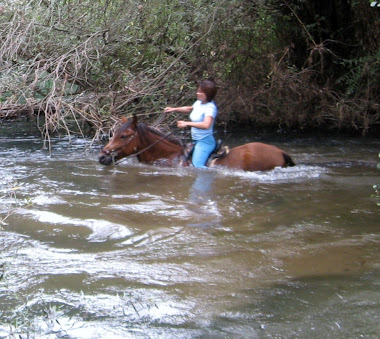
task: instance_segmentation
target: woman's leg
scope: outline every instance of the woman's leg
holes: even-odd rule
[[[202,168],[206,168],[206,163],[211,152],[215,149],[216,143],[214,138],[212,135],[203,139],[196,141],[192,157],[192,162],[194,167]]]

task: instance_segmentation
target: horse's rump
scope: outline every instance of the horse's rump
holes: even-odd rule
[[[232,148],[226,156],[218,159],[214,159],[211,166],[225,166],[231,168],[240,169],[246,171],[262,171],[274,169],[276,167],[282,167],[293,166],[295,165],[291,157],[287,153],[275,146],[258,142],[254,142]]]

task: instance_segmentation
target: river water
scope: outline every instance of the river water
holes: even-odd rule
[[[0,126],[0,216],[3,220],[0,238],[0,337],[35,338],[307,338],[377,338],[380,332],[380,209],[374,196],[373,184],[380,183],[377,167],[380,139],[324,137],[270,137],[259,140],[277,145],[289,152],[297,163],[296,167],[265,172],[248,173],[218,169],[165,168],[138,164],[132,158],[114,167],[104,167],[97,162],[98,148],[83,139],[53,139],[51,154],[43,148],[43,139],[28,126],[16,133],[11,125]],[[240,135],[238,140],[228,140],[229,144],[255,141],[254,137]]]

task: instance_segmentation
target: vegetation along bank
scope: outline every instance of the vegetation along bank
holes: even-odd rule
[[[274,128],[298,130],[313,129],[369,134],[380,127],[380,52],[379,48],[380,6],[377,1],[359,0],[261,0],[253,1],[231,0],[212,1],[200,0],[151,0],[105,1],[79,0],[60,1],[30,0],[5,0],[0,3],[0,119],[34,118],[45,138],[57,133],[79,133],[98,137],[111,134],[120,117],[135,114],[162,128],[169,128],[176,116],[162,117],[162,110],[168,104],[181,106],[193,102],[196,83],[201,79],[210,78],[216,81],[219,87],[217,102],[219,109],[218,124],[231,127]]]

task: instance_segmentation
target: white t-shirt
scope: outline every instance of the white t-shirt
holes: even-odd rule
[[[206,116],[210,116],[214,119],[209,129],[201,129],[193,127],[191,128],[192,140],[200,140],[208,136],[213,134],[213,130],[215,119],[217,115],[217,108],[214,101],[208,102],[203,105],[201,100],[197,100],[193,105],[193,109],[189,117],[192,122],[202,122]]]

